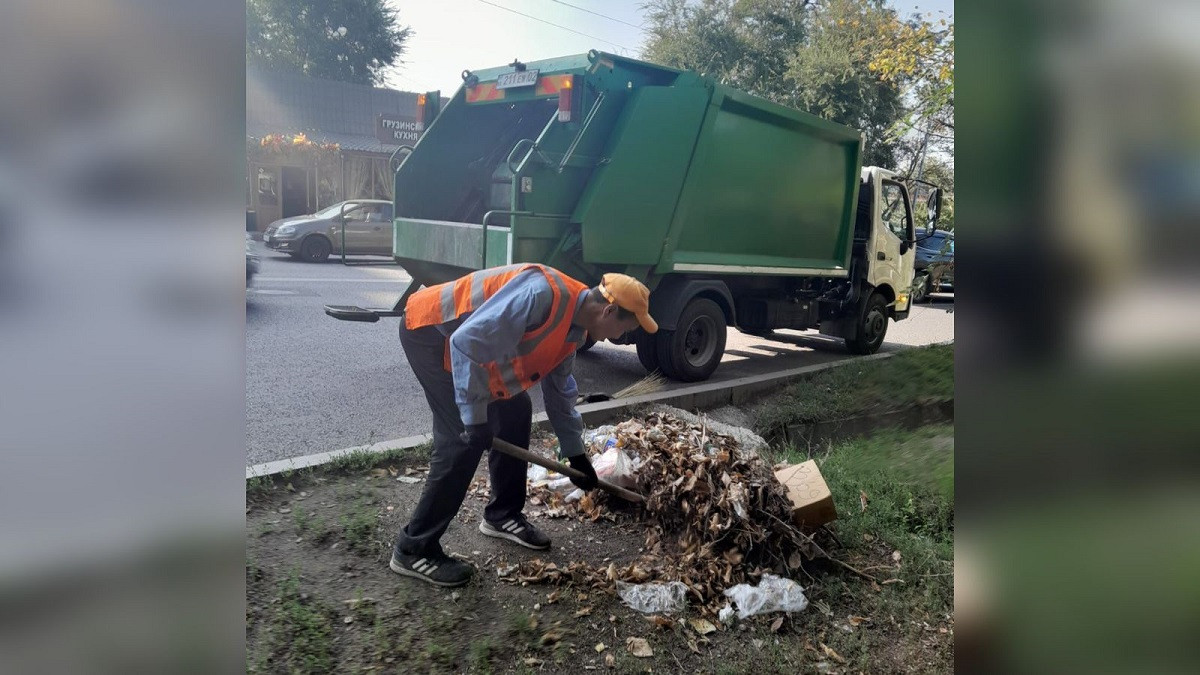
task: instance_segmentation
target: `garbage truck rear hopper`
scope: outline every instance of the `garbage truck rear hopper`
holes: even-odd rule
[[[392,308],[325,307],[332,317],[365,322],[402,314],[407,297],[419,287],[441,283],[485,267],[522,262],[546,263],[590,285],[615,270],[641,279],[652,289],[651,311],[661,328],[654,336],[637,330],[621,339],[634,344],[643,367],[686,382],[707,379],[722,359],[728,326],[756,335],[782,328],[813,329],[842,338],[853,353],[874,353],[884,341],[888,321],[907,318],[913,274],[915,228],[907,183],[892,171],[861,165],[861,135],[853,129],[733,89],[694,73],[594,51],[584,55],[463,72],[464,84],[433,118],[419,142],[400,162],[395,174],[394,257],[414,279]],[[930,192],[928,226],[935,226],[941,190]]]

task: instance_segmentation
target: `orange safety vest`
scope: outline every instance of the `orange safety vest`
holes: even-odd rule
[[[552,268],[537,264],[518,264],[477,271],[453,281],[422,289],[411,296],[405,309],[405,325],[410,330],[449,322],[477,309],[518,274],[535,268],[546,276],[553,294],[549,317],[545,323],[524,334],[518,344],[515,356],[511,359],[481,364],[489,374],[489,389],[496,399],[506,399],[530,388],[542,377],[560,364],[575,351],[578,344],[566,340],[577,306],[575,300],[588,286],[567,276]],[[447,339],[444,367],[450,371],[449,339]]]

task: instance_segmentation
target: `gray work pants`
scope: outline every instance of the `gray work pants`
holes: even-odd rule
[[[482,451],[471,451],[461,439],[464,427],[455,398],[453,378],[444,368],[445,337],[434,327],[408,330],[401,320],[400,340],[408,361],[423,389],[433,414],[433,448],[429,472],[422,495],[406,526],[399,531],[395,547],[398,552],[413,555],[443,555],[439,541],[460,508],[480,460]],[[491,487],[491,498],[484,511],[485,520],[499,522],[521,514],[526,500],[527,463],[494,450],[489,451],[488,461]],[[523,448],[528,448],[531,433],[532,407],[528,392],[523,392],[509,399],[494,401],[488,407],[488,421],[496,437]]]

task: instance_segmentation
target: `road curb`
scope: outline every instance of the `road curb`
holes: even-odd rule
[[[749,376],[718,383],[701,384],[640,396],[577,406],[586,426],[594,427],[626,414],[632,409],[651,404],[667,404],[686,410],[707,409],[743,403],[771,389],[816,372],[837,367],[888,358],[899,352],[889,352],[791,369],[768,375]],[[246,478],[267,477],[298,470],[318,467],[350,454],[361,453],[378,454],[417,447],[431,441],[432,434],[423,434],[376,443],[259,464],[247,467]],[[534,427],[549,428],[546,413],[539,413],[533,417]]]

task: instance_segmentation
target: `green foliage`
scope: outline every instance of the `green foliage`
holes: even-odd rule
[[[316,601],[299,593],[299,576],[294,574],[281,582],[269,631],[267,651],[275,656],[271,661],[275,667],[282,671],[294,673],[331,673],[334,667],[331,612]]]
[[[805,38],[805,4],[786,0],[702,0],[696,4],[683,0],[654,0],[645,6],[651,37],[643,54],[649,60],[710,75],[733,87],[779,102],[787,102],[788,88],[784,83],[790,54]]]
[[[886,133],[905,114],[900,102],[900,82],[886,79],[869,68],[881,47],[895,42],[880,39],[880,31],[900,28],[893,11],[877,0],[836,0],[819,4],[781,0],[652,0],[645,8],[651,36],[643,53],[646,59],[675,67],[699,71],[733,87],[856,128],[865,135],[864,164],[895,167],[895,140]]]
[[[327,465],[328,470],[350,473],[358,473],[366,471],[376,466],[387,458],[379,454],[373,453],[365,449],[353,449],[332,459]]]
[[[895,410],[911,404],[952,399],[954,394],[953,345],[936,345],[927,347],[907,349],[889,358],[858,363],[851,362],[820,371],[787,387],[783,393],[773,398],[760,408],[756,415],[755,428],[762,435],[769,437],[788,425],[846,418],[869,413]]]
[[[254,476],[246,480],[246,494],[248,499],[263,496],[276,489],[274,482],[270,476]]]
[[[880,2],[871,0],[834,0],[812,9],[808,41],[794,52],[789,62],[788,79],[795,84],[795,95],[799,107],[825,118],[861,130],[865,140],[863,164],[896,167],[896,142],[888,133],[904,113],[898,84],[881,77],[870,69],[883,33],[895,26],[895,13]]]
[[[885,471],[893,481],[937,493],[948,503],[952,503],[954,494],[953,469],[953,427],[949,425],[932,425],[912,431],[885,430],[866,438],[849,442],[832,452],[827,459],[837,470],[850,475],[865,476],[877,471]],[[921,519],[927,522],[945,523],[933,517]],[[900,502],[909,503],[911,494],[906,493]]]
[[[913,431],[890,430],[840,444],[814,456],[788,448],[771,453],[772,458],[793,463],[815,458],[834,497],[838,518],[831,525],[841,544],[829,548],[831,554],[858,567],[882,582],[877,586],[842,570],[820,576],[807,590],[817,612],[827,605],[835,629],[825,632],[822,640],[847,660],[848,672],[950,672],[953,659],[950,639],[930,640],[949,626],[954,598],[953,428],[948,425],[933,425]],[[865,617],[868,622],[854,630],[836,629],[850,616]]]
[[[501,651],[497,642],[492,636],[483,636],[472,641],[469,648],[468,663],[470,672],[487,673],[492,673],[491,662],[494,656]]]
[[[383,70],[400,62],[412,28],[399,25],[397,13],[382,0],[247,0],[247,60],[270,69],[298,73],[308,76],[371,85],[383,84]],[[345,35],[340,34],[339,28],[345,28]]]
[[[342,516],[340,523],[343,528],[343,534],[351,550],[361,553],[368,553],[377,552],[382,544],[377,532],[379,522],[377,510],[371,506],[370,500],[365,499],[358,499],[350,510]]]
[[[944,18],[935,22],[915,17],[905,22],[896,21],[891,28],[882,32],[885,41],[870,64],[871,70],[887,81],[895,83],[901,87],[905,111],[888,132],[889,136],[898,140],[903,158],[899,164],[906,175],[922,178],[946,189],[939,227],[953,229],[954,75],[954,24]]]
[[[297,506],[293,513],[293,519],[297,530],[302,533],[307,532],[314,524],[315,513]]]
[[[900,134],[913,130],[924,130],[953,137],[954,87],[954,24],[944,19],[934,22],[919,19],[903,22],[893,19],[894,23],[884,33],[886,44],[877,53],[869,65],[872,71],[878,73],[884,80],[903,84],[909,103],[909,111],[892,132]]]
[[[419,460],[428,459],[432,450],[432,443],[426,443],[410,448],[393,448],[378,452],[373,452],[363,448],[355,449],[335,457],[321,469],[331,472],[360,473],[394,462],[402,462],[408,460]]]
[[[508,620],[508,629],[510,633],[519,638],[530,639],[534,637],[535,631],[532,615],[517,609],[509,611]]]
[[[834,495],[838,513],[837,530],[844,543],[857,548],[872,539],[900,552],[902,563],[897,574],[909,586],[907,590],[920,593],[912,600],[920,607],[932,612],[948,611],[952,601],[952,570],[954,525],[953,492],[953,429],[947,426],[937,426],[910,432],[894,431],[847,443],[831,451],[820,463],[822,473]],[[866,495],[867,507],[862,509],[861,495]]]

